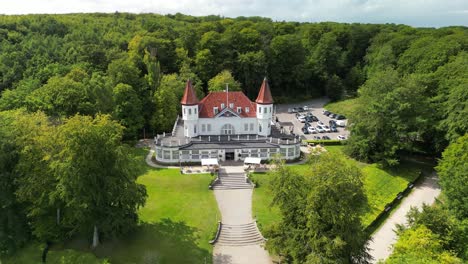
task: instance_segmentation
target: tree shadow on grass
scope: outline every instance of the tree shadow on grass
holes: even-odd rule
[[[164,219],[156,223],[143,223],[131,234],[122,239],[106,242],[101,245],[95,252],[97,256],[108,258],[111,263],[140,263],[144,264],[155,263],[161,264],[166,263],[174,264],[179,263],[205,263],[211,263],[212,256],[208,250],[199,247],[196,243],[198,238],[197,229],[186,225],[184,222],[174,222],[169,219]]]

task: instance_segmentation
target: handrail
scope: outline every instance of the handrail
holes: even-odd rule
[[[174,136],[176,131],[177,126],[179,119],[179,115],[177,115],[176,121],[175,121],[171,135]]]
[[[213,240],[209,241],[210,245],[211,244],[217,243],[216,242],[218,239],[220,235],[221,231],[222,225],[221,221],[218,221],[218,226],[216,234]]]
[[[170,147],[181,146],[187,145],[193,142],[203,142],[207,143],[226,142],[248,142],[257,141],[280,145],[294,145],[298,143],[301,143],[301,139],[295,137],[290,139],[259,136],[244,135],[230,136],[222,135],[218,135],[208,136],[208,135],[191,138],[175,139],[165,143],[163,139],[173,137],[173,135],[164,133],[161,135],[157,135],[155,138],[155,144],[158,145]]]

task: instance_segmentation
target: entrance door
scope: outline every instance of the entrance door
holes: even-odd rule
[[[226,152],[225,155],[225,159],[228,160],[234,160],[234,156],[235,158],[234,153],[235,152]]]

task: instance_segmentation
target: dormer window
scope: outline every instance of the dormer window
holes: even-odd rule
[[[234,103],[230,103],[229,106],[231,109],[234,109]]]
[[[240,113],[238,114],[242,113],[242,107],[237,107],[237,113]]]
[[[190,107],[188,110],[188,114],[191,115],[191,112],[192,114]]]
[[[245,112],[248,113],[249,113],[249,107],[245,107]]]
[[[223,103],[221,103],[221,109],[224,109],[225,108],[225,104]]]
[[[215,115],[218,114],[219,110],[218,107],[213,107],[213,111]]]

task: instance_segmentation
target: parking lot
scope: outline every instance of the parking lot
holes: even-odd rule
[[[310,109],[302,113],[303,114],[310,112],[326,125],[329,125],[329,121],[333,119],[323,114],[324,108],[325,103],[326,104],[327,100],[323,98],[319,99],[315,99],[299,103],[291,104],[280,104],[276,106],[276,116],[280,122],[292,122],[294,125],[294,133],[301,136],[304,139],[314,139],[314,136],[322,138],[323,136],[327,136],[331,139],[337,139],[338,135],[343,135],[347,139],[349,135],[349,131],[344,127],[337,127],[338,132],[328,132],[313,134],[305,134],[301,131],[305,124],[296,119],[296,113],[288,113],[288,109],[302,107],[306,106]],[[317,122],[313,122],[310,124],[314,127],[317,127]],[[346,124],[347,126],[347,120],[344,120]]]

